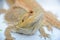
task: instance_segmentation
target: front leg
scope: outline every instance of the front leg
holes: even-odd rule
[[[4,9],[0,9],[0,15],[2,13],[6,13],[8,11]]]
[[[4,40],[13,40],[13,38],[10,33],[13,27],[14,26],[10,26],[6,28],[5,33],[6,39]]]
[[[49,38],[49,34],[46,34],[43,28],[44,24],[43,20],[40,24],[39,33],[40,31],[41,36],[45,38],[45,39],[48,38]]]
[[[47,27],[48,31],[52,31],[52,25],[48,22],[47,21],[44,17],[43,23],[42,21],[43,25]]]
[[[49,34],[46,34],[43,28],[41,27],[40,26],[39,32],[42,34],[40,35],[46,39],[47,38],[49,38]]]
[[[11,6],[15,3],[15,0],[6,0],[6,1],[10,7]]]

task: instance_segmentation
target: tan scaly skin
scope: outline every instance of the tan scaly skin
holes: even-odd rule
[[[24,28],[22,30],[26,30],[26,29],[28,30],[27,32],[26,31],[23,31],[23,34],[30,34],[31,35],[31,34],[34,34],[36,30],[39,30],[40,33],[40,32],[42,37],[46,38],[49,37],[49,34],[46,34],[43,28],[45,26],[48,28],[49,31],[52,30],[52,28],[53,26],[57,28],[60,29],[60,23],[56,18],[51,12],[46,12],[46,11],[44,11],[44,9],[40,5],[39,6],[37,2],[35,2],[35,0],[16,0],[15,2],[14,0],[7,0],[8,3],[9,3],[10,7],[8,10],[5,10],[3,9],[3,11],[2,10],[0,10],[1,13],[3,12],[3,13],[6,13],[6,15],[5,15],[5,19],[9,24],[12,24],[12,26],[9,25],[6,29],[5,31],[6,40],[13,40],[13,38],[10,33],[13,27],[16,32],[21,33],[21,31],[19,32],[19,31],[21,28]],[[33,24],[35,22],[35,24],[33,26],[30,25]],[[29,33],[31,29],[32,31],[31,33]],[[11,19],[10,16],[12,16]],[[39,18],[36,18],[38,16]],[[40,20],[40,21],[37,21],[37,20]],[[15,6],[13,6],[14,4]],[[12,23],[14,23],[13,25]],[[21,10],[22,10],[22,13]],[[19,4],[17,5],[17,4]],[[12,18],[12,17],[14,17]],[[39,18],[41,18],[39,19]],[[38,19],[36,20],[36,19]],[[23,10],[22,9],[23,9]],[[13,15],[13,16],[12,15]],[[41,16],[42,15],[42,16]],[[39,16],[40,16],[40,17]],[[36,18],[36,19],[35,18]],[[18,19],[18,20],[17,20]],[[41,20],[40,19],[41,19]],[[16,24],[15,23],[16,23]]]
[[[50,23],[51,25],[56,26],[57,28],[60,28],[60,23],[56,18],[51,12],[47,12],[42,9],[42,7],[35,2],[35,0],[30,0],[29,2],[28,0],[20,0],[20,1],[19,0],[18,1],[20,4],[23,4],[23,6],[29,9],[29,6],[31,10],[33,10],[37,12],[35,9],[35,6],[37,9],[40,9],[41,11],[43,11],[44,15],[43,15],[44,16],[43,19],[46,18],[47,21],[48,21],[48,23]],[[24,5],[24,4],[26,4]],[[55,24],[55,23],[57,23]],[[22,3],[21,2],[22,2]],[[32,6],[33,5],[33,6]],[[27,6],[27,7],[26,6]],[[38,6],[39,6],[39,7]],[[51,22],[52,21],[52,22]]]

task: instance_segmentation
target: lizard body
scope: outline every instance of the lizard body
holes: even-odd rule
[[[45,25],[47,27],[49,31],[52,30],[52,26],[56,27],[56,28],[60,29],[60,23],[56,18],[51,12],[47,12],[39,5],[38,4],[35,0],[14,0],[16,1],[12,0],[8,0],[8,2],[10,6],[9,10],[5,11],[6,10],[2,11],[0,9],[0,12],[5,12],[6,13],[5,17],[6,21],[10,24],[12,24],[12,26],[10,25],[6,28],[5,32],[6,40],[13,40],[13,38],[10,33],[12,30],[13,30],[17,32],[18,33],[28,34],[31,35],[35,33],[37,29],[38,30],[40,30],[38,31],[42,34],[40,35],[43,36],[45,38],[50,37],[48,35],[50,34],[46,34],[43,28]],[[14,5],[16,6],[13,6]],[[22,11],[21,12],[21,10],[22,10]],[[12,17],[13,17],[13,18],[12,19]],[[14,23],[14,24],[13,25],[13,23]],[[12,29],[12,28],[13,28],[14,29]]]

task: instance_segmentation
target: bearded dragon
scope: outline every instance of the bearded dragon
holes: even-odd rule
[[[53,26],[59,29],[60,29],[60,23],[57,19],[52,13],[47,11],[47,12],[34,0],[7,0],[8,4],[9,2],[10,8],[7,10],[3,10],[5,9],[0,10],[1,14],[2,12],[7,14],[5,14],[5,20],[10,24],[12,25],[8,25],[8,26],[5,31],[5,33],[6,39],[4,40],[13,40],[13,38],[10,33],[12,30],[16,32],[18,33],[22,33],[28,35],[32,35],[37,31],[35,30],[39,30],[39,32],[40,32],[42,37],[47,38],[49,37],[49,34],[45,33],[44,29],[43,28],[45,25],[47,27],[49,31],[53,29],[52,28]],[[12,28],[13,28],[14,29],[12,29]]]

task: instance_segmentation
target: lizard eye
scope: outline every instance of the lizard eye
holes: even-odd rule
[[[33,11],[28,12],[31,13],[33,13]]]
[[[24,19],[21,21],[24,22]]]

